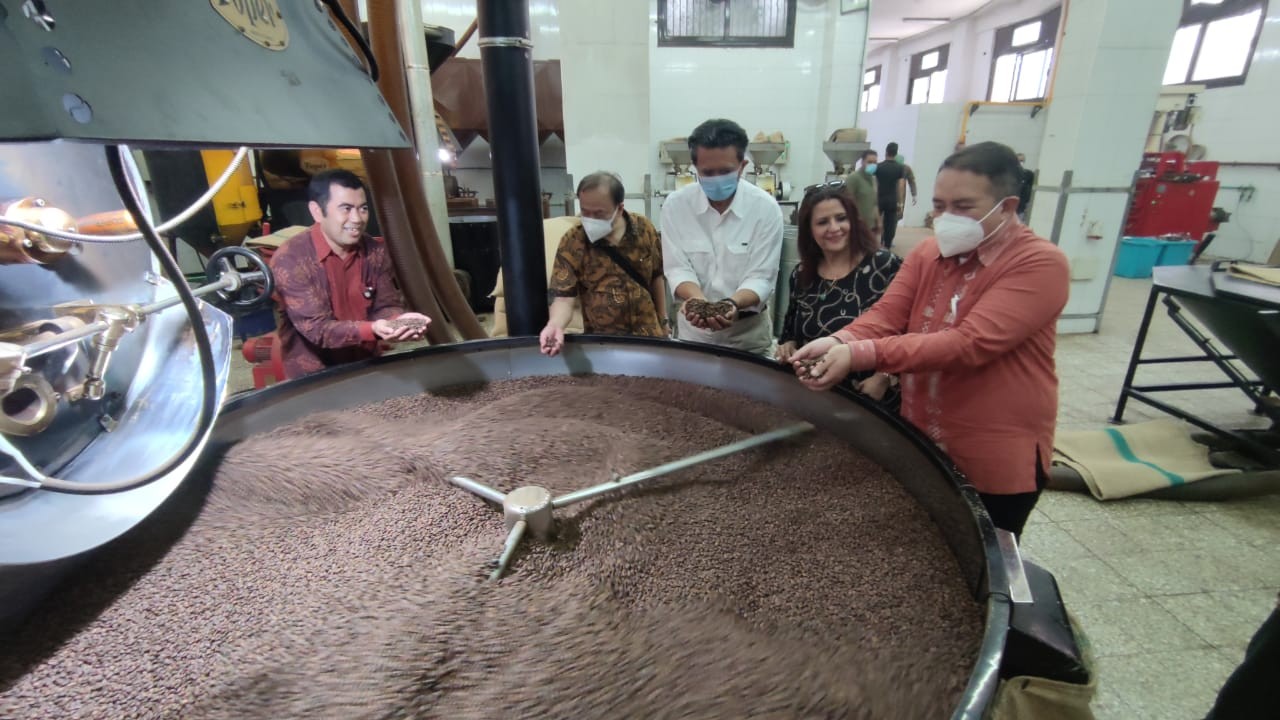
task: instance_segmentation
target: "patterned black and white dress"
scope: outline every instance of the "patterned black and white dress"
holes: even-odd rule
[[[807,287],[801,287],[798,265],[792,272],[789,301],[779,343],[794,342],[798,348],[813,340],[830,335],[841,329],[873,305],[886,291],[902,264],[902,260],[890,251],[882,249],[865,258],[845,277],[834,281],[819,277]],[[900,389],[895,385],[886,394],[880,404],[896,412],[900,405]],[[868,371],[851,375],[844,383],[848,384],[870,377],[873,373]]]

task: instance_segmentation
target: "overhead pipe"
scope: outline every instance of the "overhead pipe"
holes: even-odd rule
[[[445,314],[465,339],[480,339],[488,336],[468,304],[452,272],[433,222],[415,151],[411,149],[395,149],[390,151],[401,196],[405,206],[415,245],[423,258],[427,273],[424,279],[433,290]],[[408,93],[403,56],[398,31],[396,10],[394,0],[370,0],[368,7],[370,43],[381,70],[378,85],[393,114],[404,128],[413,128],[408,102]],[[540,302],[546,312],[545,292]]]
[[[361,156],[372,186],[374,203],[385,240],[400,287],[410,308],[431,317],[433,321],[427,330],[427,339],[434,344],[452,342],[454,338],[443,313],[426,278],[428,274],[422,257],[415,245],[392,162],[386,150],[361,149]],[[340,0],[343,11],[351,18],[359,18],[355,0]],[[356,39],[348,38],[353,50],[359,52]]]
[[[548,312],[539,157],[534,90],[529,8],[527,0],[477,0],[479,40],[488,113],[496,205],[509,331],[512,336],[538,334],[548,321]]]
[[[396,0],[399,37],[402,46],[414,143],[419,172],[426,193],[428,207],[433,210],[431,220],[437,236],[443,240],[451,239],[446,194],[443,179],[442,162],[438,155],[442,139],[437,123],[430,70],[430,59],[424,31],[421,6],[418,0]],[[440,244],[449,267],[455,267],[451,243],[446,241]]]
[[[427,330],[427,340],[433,344],[454,342],[455,338],[427,278],[428,273],[422,257],[412,240],[412,229],[400,193],[396,191],[399,184],[393,161],[386,149],[361,149],[361,157],[374,189],[374,200],[387,245],[403,291],[411,307],[433,319]]]

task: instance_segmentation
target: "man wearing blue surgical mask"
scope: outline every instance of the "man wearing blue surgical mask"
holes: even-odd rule
[[[776,283],[782,244],[783,222],[781,209],[768,193],[740,179],[746,166],[747,133],[737,124],[726,119],[712,119],[696,127],[688,139],[698,183],[686,186],[667,197],[662,207],[661,230],[665,274],[679,304],[676,335],[680,340],[715,344],[771,357],[774,343],[767,307]]]
[[[881,215],[879,207],[879,192],[875,174],[878,168],[878,154],[872,150],[867,150],[862,155],[857,169],[846,177],[846,185],[853,197],[860,217],[874,237],[879,241],[882,233]]]

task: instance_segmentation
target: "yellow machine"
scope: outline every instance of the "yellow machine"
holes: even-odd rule
[[[219,233],[227,244],[240,244],[254,225],[261,221],[263,214],[259,202],[257,186],[248,163],[242,163],[236,170],[232,177],[214,196],[211,203]],[[206,180],[211,187],[230,164],[235,153],[230,150],[202,150],[200,154],[203,161]]]

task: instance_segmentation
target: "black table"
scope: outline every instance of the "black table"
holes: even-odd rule
[[[1280,387],[1280,288],[1232,277],[1216,265],[1156,267],[1153,274],[1153,283],[1112,421],[1120,424],[1128,400],[1132,398],[1238,444],[1244,450],[1266,464],[1280,467],[1280,451],[1263,436],[1233,431],[1208,422],[1193,413],[1155,398],[1154,393],[1232,388],[1239,389],[1253,402],[1256,412],[1267,415],[1274,424],[1280,424],[1280,406],[1274,402],[1274,390]],[[1141,355],[1158,300],[1163,302],[1172,321],[1200,348],[1202,355],[1148,358]],[[1227,381],[1144,385],[1133,384],[1139,365],[1212,362],[1228,377]],[[1183,315],[1184,308],[1205,326],[1231,353],[1221,352],[1213,341]],[[1243,363],[1258,379],[1247,377],[1234,363]]]

